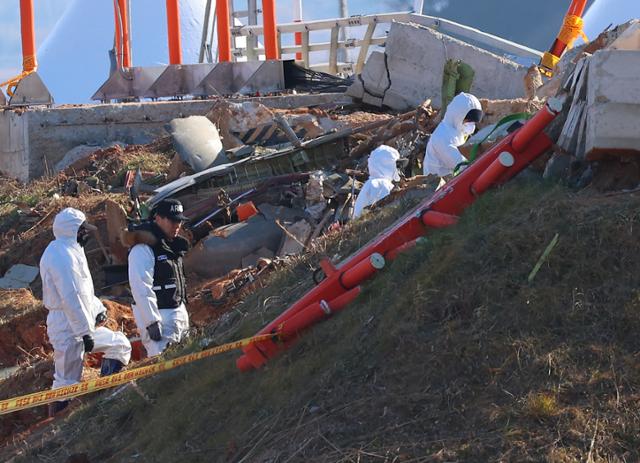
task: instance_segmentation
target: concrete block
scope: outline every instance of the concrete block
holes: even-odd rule
[[[61,160],[56,163],[54,167],[55,171],[61,171],[65,169],[76,162],[89,156],[93,153],[98,150],[107,148],[119,145],[124,147],[124,143],[118,142],[114,142],[103,145],[96,145],[92,146],[86,145],[79,145],[73,148],[66,153]]]
[[[365,93],[362,98],[362,102],[365,104],[378,107],[381,107],[383,103],[383,99],[372,95],[368,93]]]
[[[610,47],[611,49],[618,50],[640,50],[640,20],[635,19],[630,22],[628,28],[622,32],[618,38],[614,40]]]
[[[599,50],[590,58],[587,100],[590,106],[599,103],[607,103],[640,104],[640,65],[640,51],[628,50]]]
[[[29,167],[30,163],[29,154],[29,119],[24,112],[6,110],[0,112],[0,171],[4,174],[22,181],[27,181],[29,178]]]
[[[592,161],[600,159],[607,155],[637,155],[640,151],[640,120],[638,116],[640,109],[637,105],[631,104],[609,103],[600,103],[588,107],[587,114],[586,147],[586,159]]]
[[[368,91],[378,96],[384,95],[384,103],[393,109],[402,111],[414,108],[430,97],[437,107],[441,100],[442,75],[445,62],[449,59],[460,59],[474,68],[475,77],[471,92],[479,97],[493,99],[509,99],[525,97],[523,80],[527,73],[527,68],[507,59],[459,40],[425,27],[412,24],[394,22],[391,26],[386,44],[386,64],[382,53],[372,53],[365,65],[361,75],[364,82],[364,95]],[[355,87],[347,93],[355,96],[360,93],[360,87]],[[392,85],[384,92],[388,85],[387,68]]]
[[[10,268],[0,280],[0,288],[7,289],[12,289],[27,288],[35,279],[39,273],[38,267],[21,264],[16,264]]]
[[[354,82],[351,86],[350,85],[345,93],[345,95],[357,99],[362,99],[364,94],[364,88],[361,81],[356,77],[355,81]]]
[[[387,66],[385,62],[385,54],[380,52],[372,52],[365,65],[360,76],[356,78],[363,94],[378,98],[382,98],[386,89],[388,88],[390,83],[387,72]]]

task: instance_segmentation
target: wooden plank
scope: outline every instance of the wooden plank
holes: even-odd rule
[[[337,52],[338,46],[339,28],[336,24],[331,30],[331,46],[329,56],[329,73],[333,74],[337,74]]]
[[[356,65],[355,73],[360,74],[364,65],[375,29],[377,25],[377,22],[371,22],[368,26],[363,39],[360,45],[360,49]]]
[[[211,12],[212,0],[207,0],[205,11],[205,15],[204,19],[202,35],[199,56],[199,63],[204,63],[205,53],[207,48],[208,36],[208,30],[210,22],[211,16]]]
[[[574,105],[572,105],[566,122],[557,144],[568,153],[575,153],[578,142],[580,124],[583,119],[585,113],[586,105],[586,101],[574,101]]]
[[[575,155],[577,159],[584,159],[586,154],[586,141],[588,118],[588,108],[585,102],[585,110],[584,110],[578,125],[578,129],[577,142],[575,151]]]
[[[305,29],[302,33],[302,56],[303,66],[308,68],[310,64],[309,55],[309,30],[305,28]]]

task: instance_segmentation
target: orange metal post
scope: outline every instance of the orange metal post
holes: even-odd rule
[[[231,42],[230,19],[230,15],[228,1],[230,0],[216,0],[217,29],[218,45],[218,58],[219,62],[231,62]]]
[[[573,0],[567,13],[567,16],[573,16],[582,17],[587,4],[587,0]],[[551,52],[554,56],[561,57],[567,46],[568,45],[559,39],[555,39],[553,46],[552,44]]]
[[[23,62],[23,72],[31,72],[37,70],[36,49],[35,29],[34,24],[34,13],[33,0],[20,0],[21,33]]]
[[[534,117],[528,121],[526,125],[521,128],[516,134],[512,142],[512,148],[517,152],[522,152],[533,139],[548,126],[549,123],[555,118],[562,107],[562,101],[557,98],[552,98],[547,103],[544,108],[538,111]]]
[[[292,345],[297,338],[299,333],[309,328],[316,323],[345,308],[360,294],[360,287],[358,286],[328,301],[323,300],[313,303],[299,311],[294,315],[283,322],[273,332],[273,334],[279,334],[282,344],[273,344],[274,349],[269,355],[256,344],[250,346],[254,349],[247,349],[244,355],[236,361],[237,368],[242,371],[248,371],[254,368],[258,368],[265,364],[267,360],[278,352]]]
[[[583,34],[582,29],[583,20],[582,18],[588,0],[573,0],[564,18],[563,24],[549,51],[544,54],[540,63],[542,71],[550,77],[553,71],[568,46],[573,46],[573,41],[577,38],[576,34]]]
[[[295,37],[295,45],[298,46],[302,45],[302,32],[296,32],[294,33]],[[298,52],[295,59],[298,61],[302,61],[302,53]],[[302,22],[300,21],[293,21],[296,22]]]
[[[480,195],[490,188],[505,172],[508,169],[514,165],[515,161],[514,157],[507,151],[501,153],[475,181],[471,186],[471,190],[474,195]]]
[[[360,293],[360,287],[358,286],[336,298],[330,302],[323,300],[317,303],[313,304],[302,310],[292,317],[284,322],[279,332],[284,339],[288,340],[294,337],[311,326],[343,309],[355,299]]]
[[[127,0],[114,0],[115,22],[116,54],[116,58],[119,66],[127,68],[131,66],[129,24]]]
[[[173,65],[182,63],[181,34],[180,29],[179,0],[166,0],[166,10],[167,16],[168,36],[169,62]]]
[[[294,22],[302,22],[302,0],[294,0],[293,7],[294,5],[294,19],[293,17]],[[294,41],[296,46],[302,45],[302,32],[294,32]],[[298,52],[295,59],[298,61],[302,61],[302,53]]]
[[[263,24],[265,48],[266,60],[272,60],[279,59],[279,54],[277,36],[277,28],[276,13],[275,0],[263,0]]]
[[[382,255],[374,252],[368,259],[364,259],[360,263],[343,273],[340,278],[340,282],[344,289],[351,289],[359,285],[379,270],[384,269],[385,261]]]
[[[435,211],[430,210],[425,212],[422,216],[422,221],[425,226],[432,228],[445,228],[456,224],[459,218],[457,216]]]
[[[398,255],[416,247],[417,243],[420,238],[413,240],[409,241],[385,253],[385,260],[393,260],[398,257]]]

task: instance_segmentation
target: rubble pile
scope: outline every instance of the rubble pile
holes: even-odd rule
[[[85,211],[89,221],[99,227],[94,240],[85,248],[97,293],[108,309],[107,327],[124,332],[132,340],[134,362],[144,357],[131,309],[132,298],[126,279],[127,250],[120,241],[120,232],[130,223],[146,218],[154,204],[164,198],[177,198],[185,205],[189,219],[183,230],[193,247],[184,260],[189,282],[189,310],[192,329],[198,331],[223,315],[252,292],[266,284],[269,275],[311,249],[318,238],[350,222],[355,198],[367,177],[366,160],[370,151],[383,143],[396,147],[413,163],[418,162],[437,113],[426,102],[420,110],[398,115],[341,107],[272,110],[256,103],[232,104],[220,101],[206,116],[181,119],[172,124],[172,135],[146,145],[114,145],[96,150],[78,150],[62,170],[26,184],[2,178],[0,220],[0,293],[7,302],[1,309],[0,367],[13,373],[11,387],[0,389],[1,397],[49,388],[53,368],[45,323],[47,312],[42,304],[38,265],[40,256],[51,239],[54,215],[66,206]],[[2,440],[25,430],[46,416],[42,410],[0,419],[4,432]],[[99,358],[89,354],[86,366],[99,366]],[[401,197],[405,187],[403,183],[393,199]],[[85,377],[97,374],[95,369],[88,368]],[[423,187],[419,181],[405,191]]]
[[[634,189],[640,184],[640,166],[636,159],[639,152],[637,117],[640,90],[636,70],[640,65],[640,21],[635,20],[603,33],[595,41],[566,53],[559,66],[559,71],[553,80],[541,87],[538,93],[544,95],[554,92],[567,98],[563,112],[554,124],[552,135],[557,142],[544,174],[546,178],[560,178],[579,188],[592,185],[600,191]]]
[[[52,238],[51,227],[57,211],[70,206],[82,210],[98,228],[93,243],[85,248],[97,292],[108,308],[108,327],[123,331],[134,343],[134,362],[145,358],[131,310],[132,296],[127,280],[127,249],[120,237],[123,229],[148,218],[153,207],[166,198],[179,199],[189,220],[181,231],[192,247],[183,259],[188,279],[190,323],[196,332],[229,312],[251,293],[269,283],[269,275],[311,252],[321,237],[346,230],[354,219],[354,201],[369,178],[368,155],[383,144],[397,151],[399,176],[390,193],[369,209],[381,209],[401,198],[424,197],[443,185],[445,177],[422,175],[422,161],[429,138],[443,116],[423,94],[431,94],[438,108],[441,95],[442,74],[433,72],[417,86],[415,76],[431,65],[428,54],[415,53],[421,59],[416,66],[401,57],[400,49],[425,42],[439,50],[443,42],[482,72],[470,89],[495,99],[481,98],[483,119],[459,151],[472,162],[527,121],[551,96],[564,99],[564,110],[548,131],[555,143],[552,151],[532,165],[531,171],[547,178],[560,178],[579,188],[592,184],[599,189],[637,188],[640,183],[640,165],[635,156],[638,152],[637,107],[640,102],[640,89],[636,71],[640,69],[640,22],[635,21],[604,33],[595,41],[566,53],[552,79],[543,79],[536,65],[530,68],[420,26],[393,23],[385,53],[374,52],[349,92],[362,101],[347,107],[329,104],[314,108],[272,109],[252,100],[236,103],[218,99],[206,114],[174,119],[167,125],[170,135],[146,145],[125,145],[116,142],[94,151],[89,146],[69,152],[56,171],[27,185],[0,178],[0,299],[0,368],[20,367],[8,382],[0,383],[0,398],[49,387],[52,365],[37,265],[42,252]],[[41,412],[31,412],[0,420],[3,442],[43,418]],[[498,69],[496,79],[486,79],[489,69]],[[89,367],[100,363],[88,355]]]

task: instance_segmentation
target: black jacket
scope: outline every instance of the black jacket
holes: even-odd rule
[[[131,248],[137,244],[146,244],[152,249],[154,256],[154,272],[153,289],[157,298],[158,309],[174,309],[187,301],[187,291],[183,263],[183,258],[189,248],[189,244],[187,240],[181,237],[177,237],[172,240],[167,240],[160,228],[153,222],[145,222],[141,224],[132,226],[123,232],[122,243]]]

